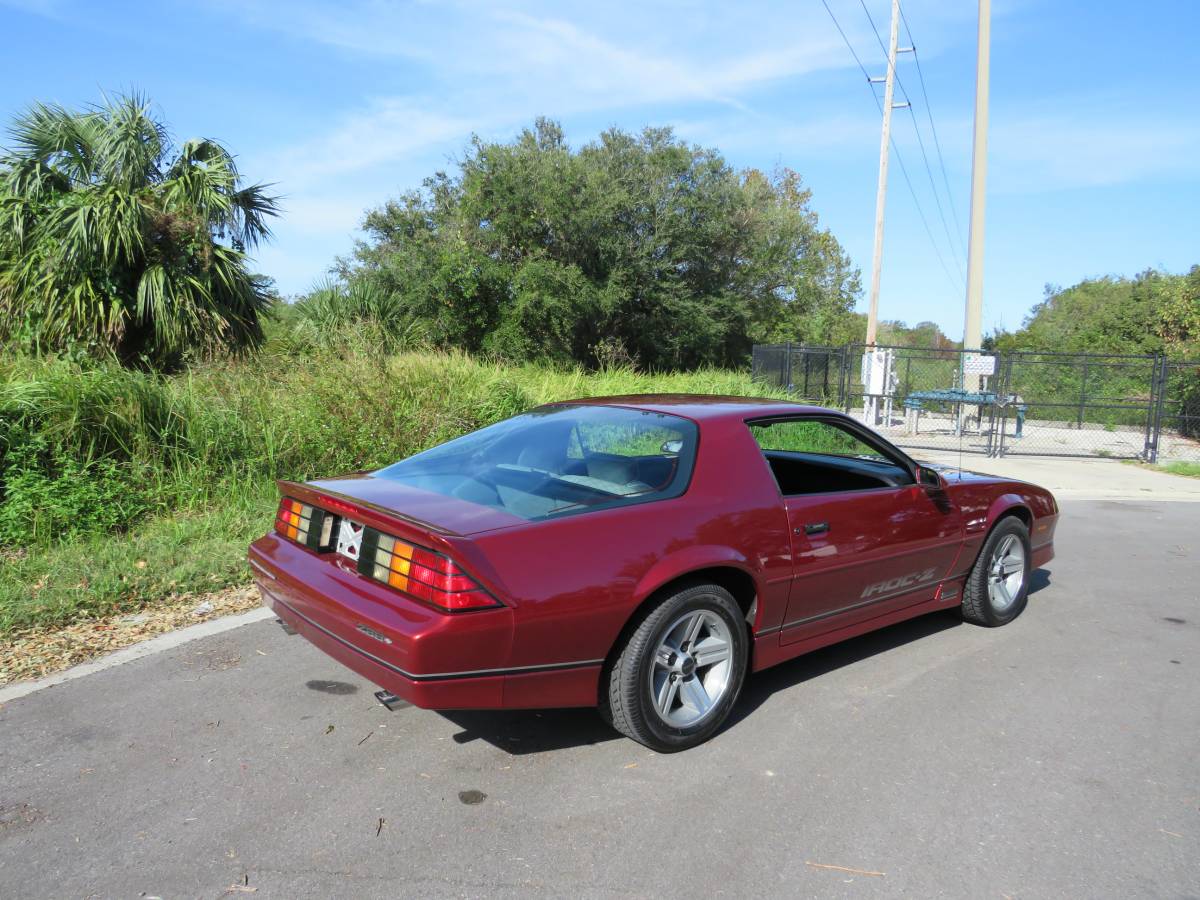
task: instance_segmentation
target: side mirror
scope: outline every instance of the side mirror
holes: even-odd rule
[[[943,490],[945,486],[944,478],[934,469],[923,466],[918,466],[916,474],[918,484],[930,490]]]

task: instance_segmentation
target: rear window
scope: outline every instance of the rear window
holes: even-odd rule
[[[661,413],[605,406],[561,405],[538,409],[473,432],[379,470],[375,475],[432,492],[495,508],[531,520],[682,495],[690,478],[696,450],[697,428],[692,421]]]

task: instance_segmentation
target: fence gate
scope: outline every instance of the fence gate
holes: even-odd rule
[[[1154,420],[1154,388],[1159,359],[1149,356],[1013,352],[1005,354],[1003,362],[1002,392],[1012,401],[1005,407],[1005,417],[1012,416],[1023,406],[1025,421],[1019,438],[1013,430],[1001,429],[1000,455],[1089,456],[1144,459]]]
[[[1159,369],[1155,383],[1153,421],[1147,432],[1145,459],[1151,462],[1192,461],[1200,463],[1200,360],[1186,361],[1172,361],[1162,357],[1159,361]]]

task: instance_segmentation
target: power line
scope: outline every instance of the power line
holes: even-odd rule
[[[904,97],[911,118],[930,186],[947,241],[949,252],[957,270],[961,284],[964,289],[966,284],[959,253],[962,248],[956,244],[951,235],[950,230],[933,177],[922,135],[912,108],[912,102],[899,76],[898,71],[893,71],[894,78]],[[864,0],[858,0],[886,57],[887,53],[877,27]],[[909,37],[910,49],[915,53],[915,47],[911,30],[905,21],[905,27]],[[897,2],[903,20],[903,7]],[[928,99],[926,94],[926,108],[928,113]],[[945,172],[943,164],[943,177]]]
[[[935,185],[924,143],[911,104],[906,108],[908,108],[920,149],[923,161],[938,212],[945,232],[949,250],[959,274],[959,278],[965,290],[965,275],[962,269],[962,264],[958,253],[959,247],[955,245],[940,201],[939,194]]]
[[[942,178],[955,226],[955,234],[958,238],[960,248],[965,253],[965,249],[962,245],[962,231],[949,183],[947,172],[932,112],[932,107],[930,102],[915,40],[902,5],[900,5],[901,16],[910,44],[913,48],[913,54],[919,78],[920,85],[926,111],[935,146]]]
[[[957,291],[960,286],[955,281],[942,256],[925,215],[918,200],[906,167],[901,156],[898,148],[892,140],[892,147],[917,211],[935,254],[952,287]]]
[[[860,4],[870,24],[885,58],[885,63],[890,66],[892,65],[889,60],[889,53],[884,43],[866,4],[864,0],[860,0]],[[892,73],[897,85],[904,97],[906,103],[912,103],[899,76],[898,70],[893,67]],[[910,44],[911,42],[911,32],[910,34]]]
[[[953,288],[958,291],[958,287],[945,262],[919,201],[899,149],[893,138],[890,142],[891,149],[895,154],[903,176],[933,250],[945,275]],[[840,23],[826,0],[821,1],[848,49],[866,78],[871,95],[881,115],[883,111],[882,105],[871,82],[871,77],[845,33]],[[877,30],[875,37],[879,38]]]
[[[868,82],[870,84],[871,77],[847,37],[836,17],[833,13],[828,4],[827,0],[821,1],[848,49]]]

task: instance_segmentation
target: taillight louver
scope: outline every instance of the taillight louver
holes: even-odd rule
[[[274,529],[283,536],[315,550],[328,549],[331,540],[334,517],[323,510],[301,502],[292,498],[285,497],[281,499]]]
[[[500,604],[468,574],[464,572],[450,559],[440,554],[405,542],[372,529],[366,530],[358,566],[359,573],[446,611],[461,611],[496,607]]]
[[[359,574],[372,579],[446,612],[469,611],[503,606],[478,581],[443,554],[409,543],[326,510],[285,496],[280,503],[274,527],[277,533],[314,551],[325,552],[335,548],[355,566]],[[334,532],[339,522],[343,528],[349,524],[358,547],[357,555],[342,547]]]

